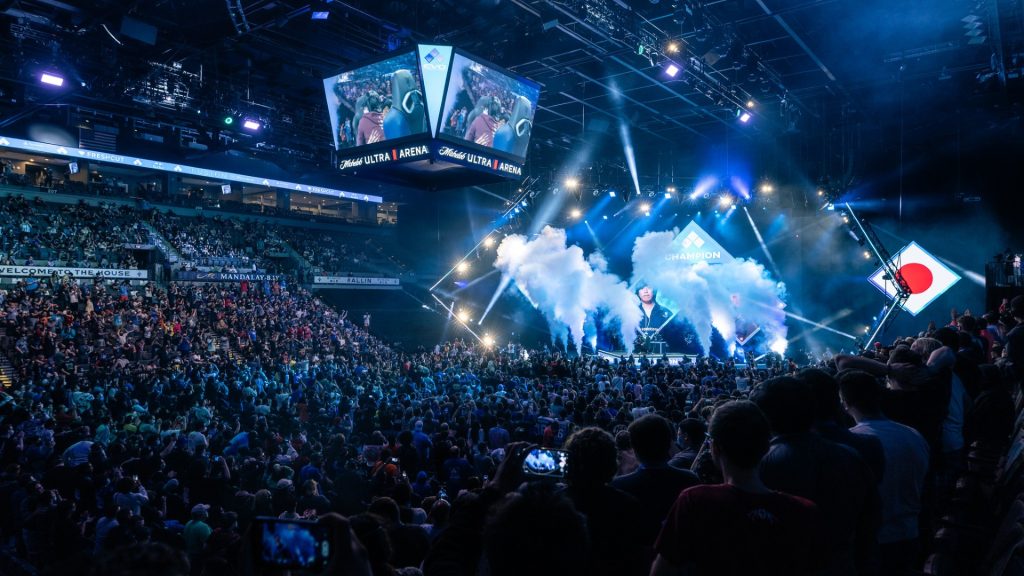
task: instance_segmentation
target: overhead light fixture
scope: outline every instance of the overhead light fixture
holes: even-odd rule
[[[754,108],[755,106],[755,102],[752,100],[748,100],[746,104],[746,107],[750,109]]]
[[[774,188],[772,184],[768,182],[764,182],[760,187],[760,192],[765,193],[770,193],[774,191]]]
[[[323,11],[315,11],[311,12],[311,20],[326,20],[329,18],[330,12],[325,10]]]
[[[576,208],[575,208],[571,210],[570,214],[573,219],[577,219],[581,217],[582,213],[580,209]]]
[[[489,247],[488,248],[493,246],[495,242],[494,238],[490,236],[486,237],[483,243],[485,247]]]
[[[616,192],[613,190],[612,190],[608,193],[610,198],[611,196],[612,198],[616,197]]]
[[[64,85],[65,79],[58,75],[45,72],[41,74],[40,80],[42,83],[58,87],[62,87]]]
[[[738,119],[742,123],[748,123],[751,118],[751,113],[747,112],[740,109],[737,114]]]
[[[674,63],[669,62],[665,69],[665,74],[671,78],[675,78],[681,69]]]
[[[261,122],[251,119],[245,119],[243,123],[243,128],[247,130],[254,131],[258,131],[262,126]]]
[[[666,52],[671,54],[675,54],[679,52],[680,46],[677,41],[669,41],[666,46]]]
[[[640,207],[641,211],[642,211],[649,214],[650,206],[651,205],[645,202],[646,203],[642,203]]]
[[[578,178],[574,177],[567,177],[564,182],[565,187],[569,189],[575,189],[579,186],[579,182]]]
[[[666,187],[666,191],[670,193],[674,193],[676,192],[676,188],[674,185],[670,185]]]
[[[672,193],[670,192],[665,192],[664,196],[665,196],[666,199],[671,199],[672,197]]]

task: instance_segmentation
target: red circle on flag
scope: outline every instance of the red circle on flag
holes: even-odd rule
[[[918,263],[911,263],[901,266],[899,271],[909,287],[911,294],[919,294],[925,292],[932,286],[933,280],[933,275],[930,269],[926,265]]]

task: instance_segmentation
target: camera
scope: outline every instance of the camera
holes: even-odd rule
[[[254,532],[256,539],[256,560],[262,565],[279,569],[298,569],[316,571],[323,569],[335,552],[332,548],[333,544],[333,535],[330,525],[304,520],[286,520],[269,517],[257,517],[254,522]]]
[[[562,450],[539,448],[531,450],[523,462],[523,472],[528,476],[536,478],[549,478],[560,479],[565,478],[568,467],[568,452]]]

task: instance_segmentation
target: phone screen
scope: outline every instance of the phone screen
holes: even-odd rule
[[[536,477],[557,478],[564,478],[566,474],[568,462],[568,452],[561,450],[537,448],[530,451],[523,463],[523,471],[528,475]]]
[[[329,526],[310,521],[284,520],[273,518],[257,518],[259,545],[258,557],[262,564],[284,569],[319,569],[325,566],[331,554],[331,537]]]

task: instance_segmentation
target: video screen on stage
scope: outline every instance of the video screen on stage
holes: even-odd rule
[[[428,123],[424,102],[422,82],[414,53],[410,52],[365,66],[324,79],[324,86],[336,150],[342,150],[428,132]]]
[[[465,141],[490,150],[499,150],[520,159],[525,158],[540,91],[535,83],[499,71],[456,52],[453,61],[452,68],[444,105],[439,135]]]

